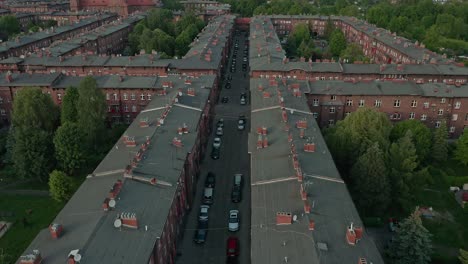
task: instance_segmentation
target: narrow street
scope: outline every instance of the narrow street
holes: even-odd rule
[[[250,190],[250,160],[247,145],[250,115],[250,106],[248,70],[248,61],[244,63],[244,58],[249,56],[243,50],[248,50],[246,41],[248,33],[240,30],[234,34],[230,57],[226,70],[218,102],[215,108],[215,117],[209,143],[201,168],[201,173],[197,185],[197,191],[193,205],[188,217],[183,238],[178,247],[178,255],[176,263],[185,264],[209,263],[218,264],[227,262],[227,238],[235,235],[239,240],[239,254],[238,259],[227,263],[250,263],[250,221],[251,213]],[[216,183],[214,189],[213,202],[210,206],[208,219],[208,230],[205,242],[200,244],[194,242],[194,235],[197,229],[199,211],[202,204],[205,180],[209,171],[216,175]],[[224,126],[219,158],[215,160],[210,156],[216,131],[217,122],[221,117],[224,121]],[[231,202],[231,193],[234,183],[234,176],[237,172],[243,174],[242,202],[236,203]],[[239,210],[240,220],[239,230],[235,232],[228,231],[229,210]],[[248,124],[243,131],[238,130],[238,123],[239,115],[245,115]],[[241,93],[247,93],[247,105],[241,105],[240,103]],[[235,53],[235,66],[234,72],[230,72]],[[226,88],[229,76],[232,77],[230,88]],[[222,102],[223,97],[228,97],[228,102]],[[238,49],[234,48],[237,42]],[[244,71],[243,64],[247,65]]]

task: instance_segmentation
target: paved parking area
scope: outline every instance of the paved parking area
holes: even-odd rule
[[[229,65],[226,65],[226,76],[232,76],[231,89],[225,89],[223,85],[215,111],[216,115],[213,124],[212,134],[209,143],[201,168],[201,173],[197,185],[196,196],[192,209],[189,213],[183,238],[178,247],[178,255],[176,263],[204,264],[211,263],[215,264],[226,263],[226,241],[229,236],[235,236],[239,238],[240,244],[240,254],[236,262],[244,264],[250,263],[250,223],[251,213],[250,190],[250,158],[247,147],[249,124],[244,131],[238,131],[237,126],[238,118],[240,114],[246,115],[248,125],[250,118],[250,97],[248,96],[247,105],[240,105],[240,94],[245,91],[248,95],[249,88],[248,69],[244,72],[242,69],[245,35],[241,31],[239,35],[234,34],[233,43],[238,39],[238,46],[236,72],[230,73],[234,46],[231,50]],[[202,202],[204,183],[208,172],[216,173],[216,184],[213,197],[214,203],[210,206],[208,232],[206,242],[202,244],[197,244],[192,241],[197,227],[199,209]],[[217,122],[220,118],[224,118],[224,134],[222,138],[221,152],[219,160],[213,160],[210,156]],[[239,204],[231,202],[231,192],[235,172],[244,174],[243,181],[242,200]],[[236,232],[228,232],[228,212],[233,209],[240,210],[240,230]],[[228,103],[221,103],[222,97],[229,97]]]

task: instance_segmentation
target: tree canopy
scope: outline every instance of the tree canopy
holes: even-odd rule
[[[432,250],[431,235],[427,229],[423,226],[418,208],[407,218],[401,222],[400,227],[396,230],[396,234],[388,252],[392,263],[399,264],[425,264],[430,263]]]
[[[456,143],[456,148],[454,152],[455,158],[456,159],[461,163],[464,165],[468,165],[468,132],[464,132],[462,136],[460,136]]]
[[[11,15],[0,16],[0,33],[7,37],[6,38],[10,37],[15,34],[19,33],[21,29],[20,24],[18,20],[15,16]]]
[[[448,154],[448,144],[447,139],[448,135],[447,126],[445,121],[446,120],[442,121],[440,127],[435,130],[433,138],[433,142],[431,156],[432,154],[432,159],[437,162],[442,162],[447,160]]]
[[[80,82],[78,92],[79,90],[79,99],[77,103],[78,115],[78,125],[85,138],[85,145],[91,150],[96,149],[98,141],[105,127],[105,122],[107,115],[107,107],[104,94],[102,92],[97,86],[96,80],[92,76],[87,76]]]
[[[412,137],[412,141],[415,147],[419,162],[423,162],[426,161],[430,153],[432,144],[432,134],[429,128],[419,120],[407,120],[396,123],[392,129],[390,136],[391,141],[395,141],[404,136],[409,131],[411,131]]]
[[[67,122],[76,122],[78,118],[78,113],[76,104],[77,104],[79,96],[78,89],[75,87],[71,86],[66,89],[65,95],[63,98],[61,109],[61,123],[63,124]]]
[[[61,125],[57,130],[53,141],[55,148],[56,157],[59,164],[62,169],[67,172],[71,174],[77,169],[81,168],[86,160],[86,149],[84,145],[83,146],[84,137],[79,127],[76,123],[68,122]]]
[[[55,200],[59,202],[67,201],[70,198],[72,194],[72,179],[63,172],[55,170],[50,174],[48,183],[49,185],[49,189],[51,197]]]
[[[342,31],[338,29],[337,29],[333,31],[330,38],[329,49],[333,56],[339,56],[346,48],[346,40],[344,35]]]
[[[374,143],[359,157],[351,172],[351,178],[353,182],[355,191],[359,193],[356,200],[362,212],[366,215],[378,215],[386,210],[390,201],[390,187],[387,175],[387,170],[385,165],[384,154],[380,148],[378,143]]]

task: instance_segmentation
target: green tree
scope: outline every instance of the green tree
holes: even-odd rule
[[[331,151],[338,166],[345,175],[349,168],[353,166],[358,158],[375,142],[377,142],[382,150],[386,151],[389,145],[389,137],[392,126],[386,114],[374,110],[369,108],[359,108],[358,110],[352,113],[342,121],[339,121],[336,126],[325,132],[326,139]]]
[[[404,136],[393,143],[391,145],[389,149],[388,159],[389,177],[391,184],[391,193],[396,205],[403,209],[407,209],[413,199],[413,195],[412,194],[417,186],[414,186],[413,181],[415,171],[418,166],[416,150],[413,143],[412,133],[409,129]]]
[[[48,175],[48,173],[54,162],[53,153],[52,136],[58,122],[58,109],[53,102],[50,95],[42,93],[41,89],[35,88],[24,88],[18,92],[13,104],[13,108],[12,123],[14,127],[14,144],[12,152],[12,158],[17,173],[20,178],[34,178],[43,181]]]
[[[155,29],[153,32],[153,38],[155,50],[166,53],[167,55],[172,56],[174,55],[174,50],[175,42],[174,38],[166,33],[160,29]]]
[[[52,133],[44,131],[45,130],[23,128],[15,127],[15,143],[12,155],[15,170],[19,178],[26,179],[35,179],[42,182],[46,180],[51,168],[53,167],[54,161],[54,156],[52,140]]]
[[[83,145],[84,138],[77,124],[71,122],[67,122],[60,126],[57,130],[53,141],[55,148],[56,157],[59,164],[62,169],[70,174],[73,174],[75,170],[79,169],[86,161],[86,150]]]
[[[454,152],[455,159],[457,159],[461,163],[464,165],[468,165],[468,132],[466,132],[460,136],[456,143],[456,148]]]
[[[425,124],[418,120],[405,120],[395,124],[391,131],[390,138],[392,142],[396,141],[400,138],[404,137],[407,132],[411,130],[412,136],[412,141],[415,147],[418,158],[418,162],[422,162],[426,161],[428,157],[431,150],[432,144],[432,135],[430,130]]]
[[[339,10],[340,15],[344,16],[359,17],[360,11],[359,12],[359,7],[355,5],[350,5],[343,8]]]
[[[459,257],[458,257],[461,263],[462,264],[468,264],[468,251],[466,251],[462,249],[460,249],[459,252]]]
[[[379,27],[383,27],[385,28],[389,22],[390,18],[392,15],[391,13],[393,8],[388,4],[386,3],[381,3],[377,5],[375,5],[368,10],[367,13],[366,17],[369,22],[373,24],[375,24]]]
[[[312,40],[310,38],[308,41],[304,40],[302,41],[297,50],[297,56],[299,56],[307,59],[312,57],[312,56],[314,53],[314,44]]]
[[[59,202],[67,201],[71,197],[72,193],[72,186],[73,184],[72,179],[63,172],[56,170],[50,173],[48,185],[49,183],[49,189],[51,197],[55,200]]]
[[[6,140],[5,145],[5,153],[3,157],[3,162],[6,163],[13,163],[13,158],[12,160],[15,141],[14,126],[10,126]]]
[[[189,36],[188,32],[184,31],[175,39],[175,51],[176,55],[181,56],[185,55],[189,50],[189,45],[191,42],[190,36]]]
[[[363,155],[359,157],[356,163],[352,168],[351,175],[356,196],[356,201],[362,212],[366,215],[376,214],[379,215],[387,209],[390,199],[390,187],[387,176],[387,172],[384,160],[384,154],[380,148],[378,143],[374,143]]]
[[[447,160],[448,154],[448,144],[447,139],[448,135],[446,122],[442,120],[440,127],[435,130],[433,138],[432,154],[432,159],[437,162],[443,162]]]
[[[85,145],[90,150],[96,150],[98,142],[101,137],[105,127],[106,114],[106,104],[105,97],[101,90],[98,89],[96,81],[93,77],[87,76],[80,82],[79,89],[79,99],[77,104],[78,116],[78,125],[85,138]]]
[[[296,55],[298,47],[305,41],[304,45],[308,44],[311,37],[309,27],[306,23],[301,23],[296,25],[291,33],[288,38],[288,44],[287,49],[288,53],[292,55]]]
[[[397,230],[393,241],[390,246],[389,252],[389,256],[391,260],[391,263],[400,264],[423,264],[430,263],[432,250],[431,235],[427,229],[423,226],[418,208],[408,217],[403,221],[402,221],[400,226]]]
[[[332,33],[332,34],[330,38],[330,43],[329,45],[330,51],[333,55],[334,56],[339,56],[344,49],[345,51],[346,45],[346,40],[344,35],[342,31],[338,29]]]
[[[327,20],[324,31],[324,38],[329,41],[333,32],[334,32],[336,28],[330,16],[327,19]]]
[[[362,49],[358,44],[352,43],[348,45],[345,50],[342,51],[340,57],[344,60],[349,63],[353,63],[355,61],[364,61],[367,59],[366,58],[363,53]]]
[[[61,110],[61,124],[65,124],[67,122],[76,122],[78,118],[78,114],[76,106],[79,96],[78,89],[75,87],[71,86],[66,89],[65,95],[63,99]]]
[[[424,38],[424,42],[427,48],[432,50],[436,51],[439,49],[441,42],[441,37],[439,32],[438,31],[437,27],[433,25],[427,30]]]
[[[0,17],[0,31],[8,36],[19,33],[21,29],[20,25],[17,18],[15,16],[9,15],[4,16]]]

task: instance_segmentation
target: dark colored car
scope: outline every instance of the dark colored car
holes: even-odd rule
[[[241,201],[242,197],[241,186],[234,186],[231,193],[231,198],[232,202],[237,203]]]
[[[222,103],[228,103],[229,99],[228,97],[223,97],[222,99]]]
[[[205,187],[214,188],[215,184],[216,178],[215,174],[211,172],[208,172],[207,177],[205,181]]]
[[[230,83],[226,83],[225,87],[226,89],[230,89],[231,88],[231,84]]]
[[[245,115],[239,115],[239,120],[243,120],[245,124],[246,121],[246,119]]]
[[[213,148],[211,154],[211,158],[215,160],[216,160],[220,158],[220,150],[216,148]]]
[[[227,241],[227,257],[237,257],[239,254],[239,241],[237,237],[232,237],[234,236],[230,237],[229,237]]]
[[[197,230],[195,232],[194,238],[194,242],[198,244],[204,243],[206,240],[208,228],[208,221],[199,221]]]

